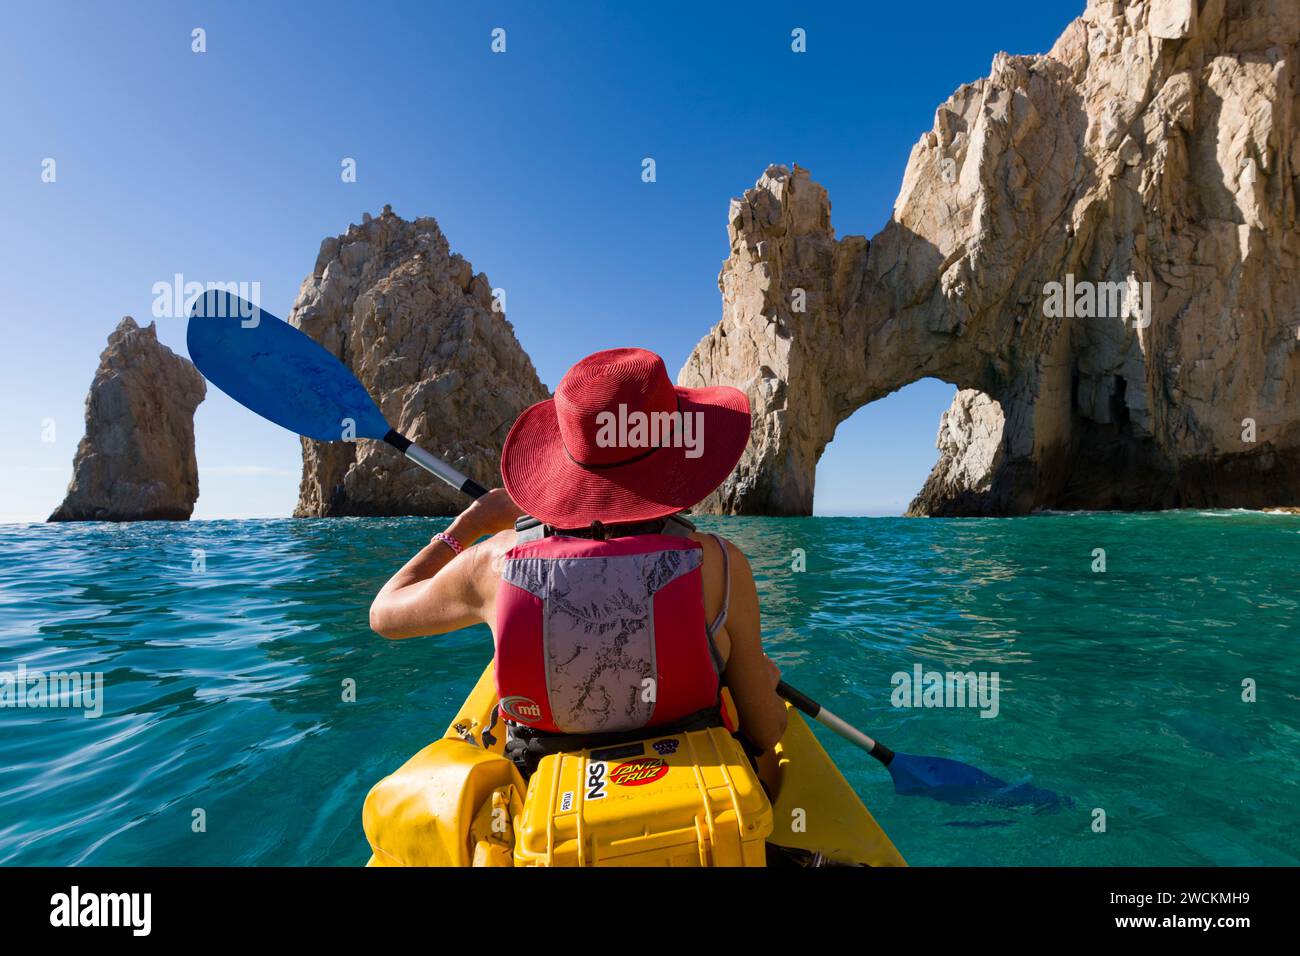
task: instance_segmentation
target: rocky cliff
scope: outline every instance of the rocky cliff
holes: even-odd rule
[[[131,317],[124,317],[109,338],[85,403],[85,432],[73,461],[73,475],[64,500],[50,517],[50,521],[102,520],[110,521],[186,520],[191,516],[199,491],[192,416],[206,394],[206,382],[191,363],[158,342],[154,323],[141,329]]]
[[[488,278],[451,250],[434,218],[404,221],[385,206],[384,213],[323,242],[313,271],[304,281],[288,320],[337,355],[363,382],[388,419],[400,431],[486,487],[498,487],[500,447],[520,410],[548,395],[494,298]],[[460,512],[467,502],[388,446],[376,442],[324,443],[303,439],[303,469],[296,516],[386,515],[445,515]]]
[[[1279,505],[1300,502],[1300,233],[1295,217],[1300,153],[1300,5],[1293,0],[1093,0],[1044,56],[995,56],[990,76],[962,87],[936,111],[934,124],[913,149],[891,220],[873,240],[834,237],[826,194],[803,170],[772,167],[730,210],[731,253],[722,270],[723,319],[698,346],[679,375],[682,384],[731,383],[746,389],[755,407],[755,440],[736,473],[705,507],[741,513],[809,513],[816,461],[839,423],[863,405],[919,378],[938,377],[961,389],[941,426],[939,463],[911,510],[923,514],[1012,514],[1040,508],[1138,508]]]

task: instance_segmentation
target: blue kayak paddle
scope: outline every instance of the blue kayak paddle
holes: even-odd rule
[[[204,377],[249,410],[301,436],[323,441],[368,439],[384,441],[452,487],[477,500],[487,490],[391,427],[363,385],[340,360],[309,336],[257,306],[223,291],[208,291],[195,302],[188,321],[187,344],[192,361]]]
[[[196,301],[188,322],[187,345],[193,363],[208,380],[249,410],[297,434],[324,442],[364,438],[384,441],[452,487],[475,499],[487,493],[481,486],[393,429],[355,375],[335,356],[304,333],[249,302],[223,291],[209,291]],[[1024,784],[1014,787],[973,767],[952,760],[894,753],[784,682],[779,683],[777,693],[801,711],[867,751],[888,768],[900,795],[927,795],[946,802],[965,804],[975,803],[1057,805],[1062,797]]]
[[[1072,805],[1070,800],[1051,791],[1035,787],[1026,782],[1012,785],[973,766],[947,758],[897,753],[865,734],[782,680],[777,687],[777,693],[800,711],[866,751],[889,770],[896,792],[903,796],[927,796],[940,801],[960,805],[983,804],[1002,807],[1027,806],[1049,809]]]

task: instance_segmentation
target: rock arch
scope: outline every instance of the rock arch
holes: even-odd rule
[[[827,193],[801,169],[772,166],[729,210],[730,254],[720,273],[723,318],[698,345],[678,376],[681,384],[730,383],[747,390],[754,410],[754,440],[736,472],[701,508],[730,513],[811,514],[815,465],[838,424],[859,407],[919,378],[933,376],[995,399],[1005,419],[998,454],[983,493],[932,480],[913,505],[916,513],[1015,514],[1042,508],[1138,508],[1296,504],[1300,498],[1300,240],[1295,213],[1300,150],[1300,6],[1284,4],[1133,0],[1090,4],[1045,56],[995,56],[990,76],[962,87],[936,111],[934,124],[913,149],[891,220],[876,238],[834,236]],[[1069,276],[1086,283],[1139,283],[1149,309],[1146,323],[1115,315],[1081,318],[1044,315],[1043,290]],[[950,462],[970,458],[973,436],[957,431],[947,455]],[[1255,422],[1254,442],[1243,440],[1245,419]]]

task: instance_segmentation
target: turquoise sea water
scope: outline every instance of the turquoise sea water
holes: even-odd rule
[[[748,553],[760,581],[766,642],[789,680],[898,750],[956,757],[1013,782],[1028,780],[1070,796],[1076,805],[1056,812],[955,806],[894,794],[885,771],[819,727],[818,734],[911,864],[1175,865],[1300,864],[1300,516],[1188,511],[1162,514],[1054,515],[998,520],[705,518],[700,524],[728,535]],[[491,653],[485,627],[441,638],[388,643],[369,632],[365,612],[378,586],[443,523],[416,519],[0,526],[0,670],[95,671],[104,673],[104,713],[93,720],[74,710],[0,708],[0,864],[361,864],[368,855],[358,816],[367,788],[440,733]],[[985,720],[974,709],[892,708],[891,674],[925,669],[998,672],[999,715]],[[1257,702],[1242,702],[1242,681],[1256,682]],[[807,571],[791,571],[795,548],[806,552]],[[1106,833],[1092,832],[1096,808],[1106,811]],[[1096,548],[1106,549],[1106,573],[1093,572]],[[196,808],[206,814],[206,833],[191,832]],[[356,681],[357,701],[342,701],[347,679]]]

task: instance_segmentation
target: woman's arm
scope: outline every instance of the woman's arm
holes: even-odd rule
[[[724,674],[725,683],[730,689],[739,711],[742,731],[758,746],[769,752],[785,733],[787,709],[775,689],[781,674],[764,652],[761,637],[760,612],[757,592],[750,565],[742,552],[729,543],[731,597],[725,628],[731,640],[731,647]]]
[[[446,542],[433,540],[406,563],[380,590],[370,609],[370,627],[385,638],[395,639],[441,634],[482,622],[487,591],[483,574],[492,572],[485,559],[485,548],[474,544],[479,538],[513,527],[515,519],[522,513],[504,489],[494,489],[471,505],[454,520],[446,533],[455,538],[465,549],[458,556]]]

